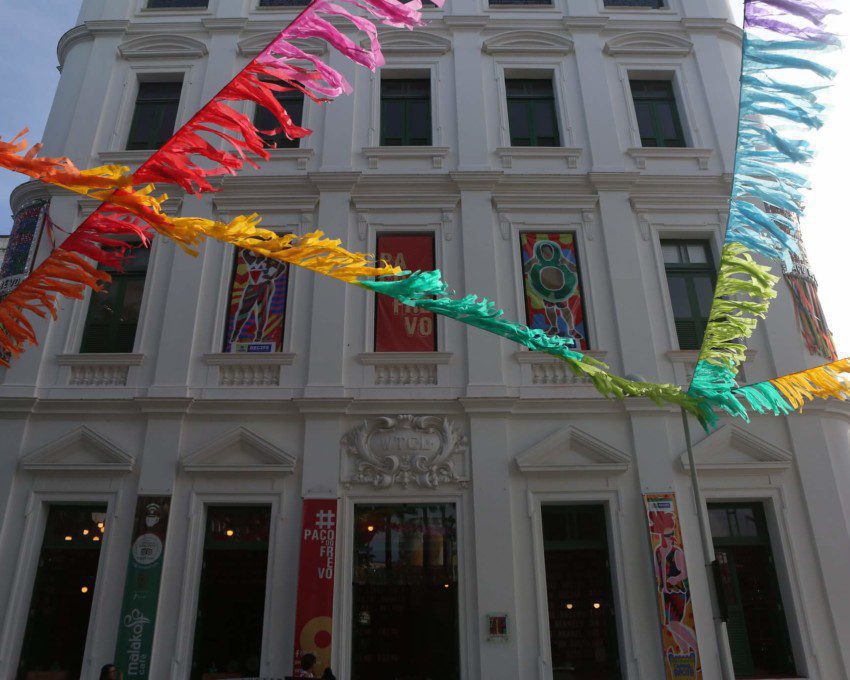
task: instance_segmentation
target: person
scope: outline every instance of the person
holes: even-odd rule
[[[321,680],[336,680],[336,676],[332,673],[331,667],[327,667],[324,671],[321,677]]]
[[[100,673],[99,680],[121,680],[122,674],[114,664],[109,663],[103,666]]]
[[[317,659],[315,654],[309,652],[302,655],[300,662],[302,668],[296,669],[294,676],[296,678],[313,678],[317,677],[313,674],[312,670],[316,663]]]

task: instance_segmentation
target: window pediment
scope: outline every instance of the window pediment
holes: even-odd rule
[[[122,43],[117,47],[123,58],[129,60],[170,58],[200,58],[208,55],[208,47],[202,42],[186,36],[161,34],[163,35],[150,35],[133,38]]]
[[[553,55],[564,55],[570,53],[575,49],[573,41],[562,35],[542,31],[524,30],[522,31],[511,31],[500,33],[485,40],[482,49],[484,53],[493,55],[504,54],[516,55],[529,54],[540,55],[544,54]]]
[[[708,472],[738,474],[748,473],[755,474],[767,474],[785,471],[792,466],[793,457],[791,453],[771,443],[736,425],[725,425],[693,446],[693,450],[697,468],[699,472]],[[687,451],[680,455],[680,462],[684,470],[690,470]]]
[[[685,38],[660,32],[646,31],[636,31],[614,37],[607,42],[604,48],[605,53],[612,56],[688,56],[693,49],[693,43]]]
[[[21,459],[20,466],[23,470],[39,473],[78,474],[102,473],[110,474],[131,472],[134,466],[134,458],[120,447],[86,426],[80,426],[74,430],[34,450]]]
[[[295,458],[285,451],[245,428],[239,427],[215,437],[212,441],[202,446],[181,460],[181,466],[186,473],[234,473],[291,474],[295,467]]]
[[[452,45],[450,40],[432,33],[417,31],[413,32],[392,30],[394,31],[381,31],[379,35],[381,50],[385,55],[421,55],[438,56],[448,53],[451,49]],[[361,46],[367,47],[369,43],[368,39],[361,41]]]
[[[260,54],[260,52],[266,48],[269,43],[277,37],[278,32],[262,32],[250,36],[241,40],[237,43],[237,50],[241,56],[253,58]],[[317,38],[309,38],[305,39],[294,39],[290,41],[294,46],[309,54],[316,55],[320,55],[326,53],[326,42]]]
[[[516,465],[522,473],[620,473],[629,470],[630,458],[627,454],[574,426],[568,426],[558,430],[531,447],[516,458]]]

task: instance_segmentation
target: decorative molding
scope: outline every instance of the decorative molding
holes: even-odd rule
[[[626,154],[633,158],[638,169],[646,169],[646,160],[696,160],[699,170],[709,170],[709,162],[714,150],[707,148],[675,147],[638,147],[627,149]]]
[[[438,365],[449,365],[453,354],[449,352],[372,352],[359,354],[358,359],[361,364],[374,367],[374,378],[375,385],[409,386],[414,385],[438,385]]]
[[[242,473],[277,474],[292,474],[297,460],[290,454],[247,429],[243,427],[238,427],[221,435],[216,436],[214,440],[202,446],[182,459],[180,463],[182,469],[188,473],[219,473],[223,474]]]
[[[500,159],[502,168],[511,169],[514,157],[520,159],[539,160],[564,159],[567,169],[576,169],[582,152],[582,148],[566,147],[499,147],[495,151]]]
[[[405,489],[411,485],[424,489],[435,489],[446,484],[466,485],[467,480],[459,476],[455,469],[455,459],[459,457],[464,462],[468,446],[467,437],[446,417],[401,415],[396,417],[380,417],[366,420],[343,436],[341,443],[343,451],[352,458],[356,468],[355,474],[343,483],[348,487],[355,485],[369,485],[376,489],[385,489],[397,485]]]
[[[519,455],[516,459],[517,468],[524,473],[623,473],[629,469],[631,459],[627,454],[574,426],[566,426],[553,433]]]
[[[769,474],[785,472],[793,466],[793,457],[791,453],[755,435],[736,425],[729,424],[720,428],[693,446],[693,451],[698,471],[706,473],[751,474]],[[680,463],[685,471],[690,471],[687,450],[680,455]]]
[[[455,215],[454,210],[441,210],[441,222],[444,240],[451,241],[454,234],[454,229]]]
[[[444,160],[449,156],[450,147],[416,146],[381,146],[377,147],[364,147],[362,151],[367,161],[368,168],[372,170],[378,169],[380,161],[393,160],[431,159],[432,169],[442,169]]]
[[[51,442],[36,449],[23,457],[20,461],[20,468],[29,472],[46,473],[79,474],[89,474],[93,473],[106,474],[127,473],[132,471],[134,466],[134,458],[121,448],[86,426],[81,426]]]
[[[145,354],[123,353],[59,354],[56,358],[58,365],[71,367],[69,385],[83,387],[121,387],[126,386],[130,366],[141,366]]]
[[[482,46],[482,50],[485,54],[518,56],[522,55],[537,56],[561,56],[572,53],[574,49],[574,42],[562,34],[536,30],[514,30],[500,33],[485,40]]]
[[[280,161],[290,161],[295,163],[297,171],[305,171],[308,167],[308,163],[313,157],[315,152],[312,148],[277,148],[267,149],[271,162]]]
[[[279,31],[269,31],[250,35],[237,43],[237,49],[240,56],[253,58],[259,55],[261,51],[265,49],[270,42],[279,35]],[[306,39],[292,39],[290,42],[304,52],[316,56],[321,56],[327,52],[327,43],[317,38],[308,38]]]
[[[683,37],[672,34],[653,31],[635,31],[616,36],[607,41],[604,47],[604,52],[609,55],[617,57],[632,56],[648,56],[685,57],[693,51],[693,43]]]
[[[581,211],[582,217],[583,231],[588,241],[593,241],[595,236],[595,210],[584,209]]]
[[[279,387],[281,366],[294,364],[295,353],[235,353],[216,353],[203,355],[203,359],[206,364],[218,367],[219,379],[219,385],[226,387]]]
[[[208,50],[205,43],[186,36],[170,34],[157,34],[141,36],[127,40],[118,46],[118,51],[124,59],[131,60],[173,58],[186,58],[195,59],[207,56]]]
[[[94,33],[85,25],[79,25],[70,29],[61,36],[58,42],[57,47],[58,71],[62,71],[68,53],[74,46],[94,39]]]
[[[560,191],[557,183],[551,183],[541,180],[536,187],[529,186],[527,190],[518,190],[514,193],[500,192],[494,194],[492,201],[495,209],[499,212],[557,212],[567,210],[595,210],[598,203],[598,196],[590,194],[570,194]]]
[[[11,211],[13,215],[21,209],[34,202],[42,200],[49,200],[51,197],[50,185],[44,183],[36,180],[30,180],[16,186],[12,191],[9,200]]]
[[[420,31],[413,32],[393,30],[383,31],[378,32],[382,51],[386,55],[441,56],[452,50],[452,44],[450,40],[432,33]],[[369,47],[369,40],[365,38],[360,44],[364,47]]]
[[[221,32],[238,32],[243,30],[247,24],[247,19],[239,17],[204,17],[202,20],[202,25],[208,32],[212,33]]]
[[[588,385],[592,382],[586,375],[573,373],[566,362],[554,356],[541,352],[523,350],[514,353],[514,357],[518,364],[531,366],[531,384],[536,385]],[[604,360],[607,355],[607,351],[600,351],[596,350],[583,353],[599,360]]]

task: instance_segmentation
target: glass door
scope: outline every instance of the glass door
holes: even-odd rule
[[[355,507],[352,646],[352,680],[460,680],[456,514],[454,504],[413,504],[407,505],[359,505]]]

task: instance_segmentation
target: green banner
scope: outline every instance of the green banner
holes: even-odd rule
[[[125,679],[148,679],[150,674],[150,660],[155,624],[170,503],[170,496],[139,496],[137,503],[132,547],[127,572],[115,658],[115,663]]]

